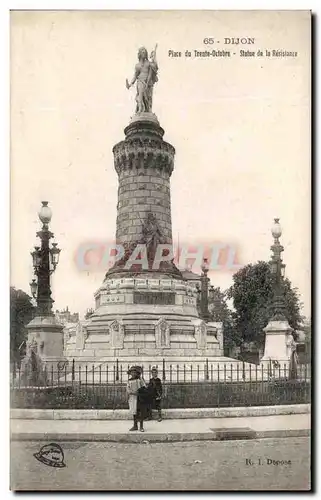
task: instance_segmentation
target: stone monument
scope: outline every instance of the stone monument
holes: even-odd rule
[[[186,280],[173,262],[170,179],[174,169],[175,148],[163,139],[164,131],[152,110],[154,86],[158,80],[158,67],[155,48],[149,59],[146,48],[141,47],[138,52],[138,59],[131,82],[125,81],[128,89],[136,83],[136,112],[124,130],[125,138],[113,147],[114,165],[119,180],[116,227],[116,243],[123,249],[123,253],[108,271],[102,284],[95,294],[95,311],[86,323],[86,335],[78,333],[78,342],[72,341],[72,332],[65,351],[66,358],[91,363],[113,362],[117,359],[122,363],[148,365],[160,364],[165,357],[167,363],[181,366],[185,363],[204,364],[207,357],[210,361],[224,360],[223,351],[222,331],[219,325],[201,320],[197,311],[197,289]]]

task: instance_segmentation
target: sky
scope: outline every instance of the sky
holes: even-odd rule
[[[58,268],[51,279],[55,310],[66,307],[82,316],[94,303],[93,294],[102,283],[105,272],[102,268],[88,273],[77,266],[76,252],[87,242],[113,241],[116,227],[117,177],[113,163],[112,146],[124,138],[124,129],[134,112],[135,90],[126,90],[125,79],[132,77],[139,47],[145,45],[149,52],[158,44],[159,80],[155,87],[153,109],[165,131],[164,139],[176,148],[175,167],[171,180],[173,239],[181,243],[218,242],[237,247],[241,265],[270,259],[271,229],[275,216],[280,218],[287,276],[300,291],[304,314],[310,316],[311,263],[310,222],[311,129],[310,102],[310,19],[308,11],[188,12],[27,11],[11,12],[11,284],[28,292],[33,273],[30,252],[37,243],[36,232],[41,228],[37,213],[42,200],[48,200],[53,212],[51,228],[62,251]],[[185,50],[206,50],[209,46],[203,43],[204,37],[215,37],[215,50],[231,50],[237,54],[229,58],[185,58]],[[251,51],[279,49],[298,52],[297,57],[239,57],[241,49]],[[211,272],[211,283],[226,289],[232,282],[232,270]],[[226,37],[255,37],[255,45],[240,47],[223,45]],[[170,50],[183,52],[181,58],[167,56]]]

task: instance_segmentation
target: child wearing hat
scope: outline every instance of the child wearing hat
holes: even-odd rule
[[[127,384],[127,390],[129,406],[130,411],[133,416],[134,424],[130,431],[134,431],[138,430],[138,417],[140,422],[140,431],[144,432],[143,424],[144,416],[143,411],[139,411],[138,402],[138,398],[139,390],[146,387],[145,381],[141,379],[141,371],[140,367],[133,366],[128,370],[128,374],[130,377]]]
[[[153,405],[158,412],[158,422],[162,421],[161,405],[162,391],[162,384],[160,379],[158,376],[158,371],[156,367],[153,367],[151,372],[152,376],[149,382],[148,387],[150,395],[151,402],[148,413],[148,420],[152,420],[152,411]]]

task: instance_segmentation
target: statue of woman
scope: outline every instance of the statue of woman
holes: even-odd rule
[[[153,86],[158,80],[157,74],[158,68],[156,57],[156,52],[157,44],[154,51],[152,51],[149,61],[147,51],[145,47],[141,47],[138,52],[138,58],[139,62],[136,64],[134,76],[130,83],[126,79],[126,86],[129,90],[137,81],[136,104],[136,113],[151,112],[152,110]]]

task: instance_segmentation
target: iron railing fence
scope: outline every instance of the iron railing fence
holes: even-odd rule
[[[263,381],[288,379],[309,380],[311,376],[311,364],[306,364],[293,367],[287,363],[270,362],[259,365],[252,365],[245,362],[237,361],[230,363],[209,363],[207,359],[203,364],[169,364],[163,359],[160,365],[141,365],[142,377],[147,380],[151,377],[152,367],[156,367],[158,371],[158,377],[165,383],[181,383],[209,381],[216,382]],[[116,360],[115,363],[91,364],[76,364],[75,362],[59,364],[45,364],[41,370],[33,369],[29,365],[24,368],[13,366],[11,377],[11,383],[13,387],[40,387],[68,385],[74,382],[87,385],[94,384],[127,383],[129,366]]]
[[[229,364],[205,362],[201,365],[168,365],[164,359],[158,367],[159,375],[163,385],[163,399],[162,404],[164,408],[179,408],[233,406],[253,406],[310,402],[310,389],[311,369],[310,365],[299,365],[295,369],[287,364],[268,363],[260,366],[256,365],[252,366],[239,362]],[[12,407],[33,408],[101,408],[112,409],[128,407],[126,389],[128,365],[117,362],[111,364],[78,366],[74,363],[57,366],[45,366],[41,373],[34,370],[17,368],[13,371],[11,377],[12,397],[11,401]],[[144,381],[149,382],[152,366],[146,366],[142,369]]]

